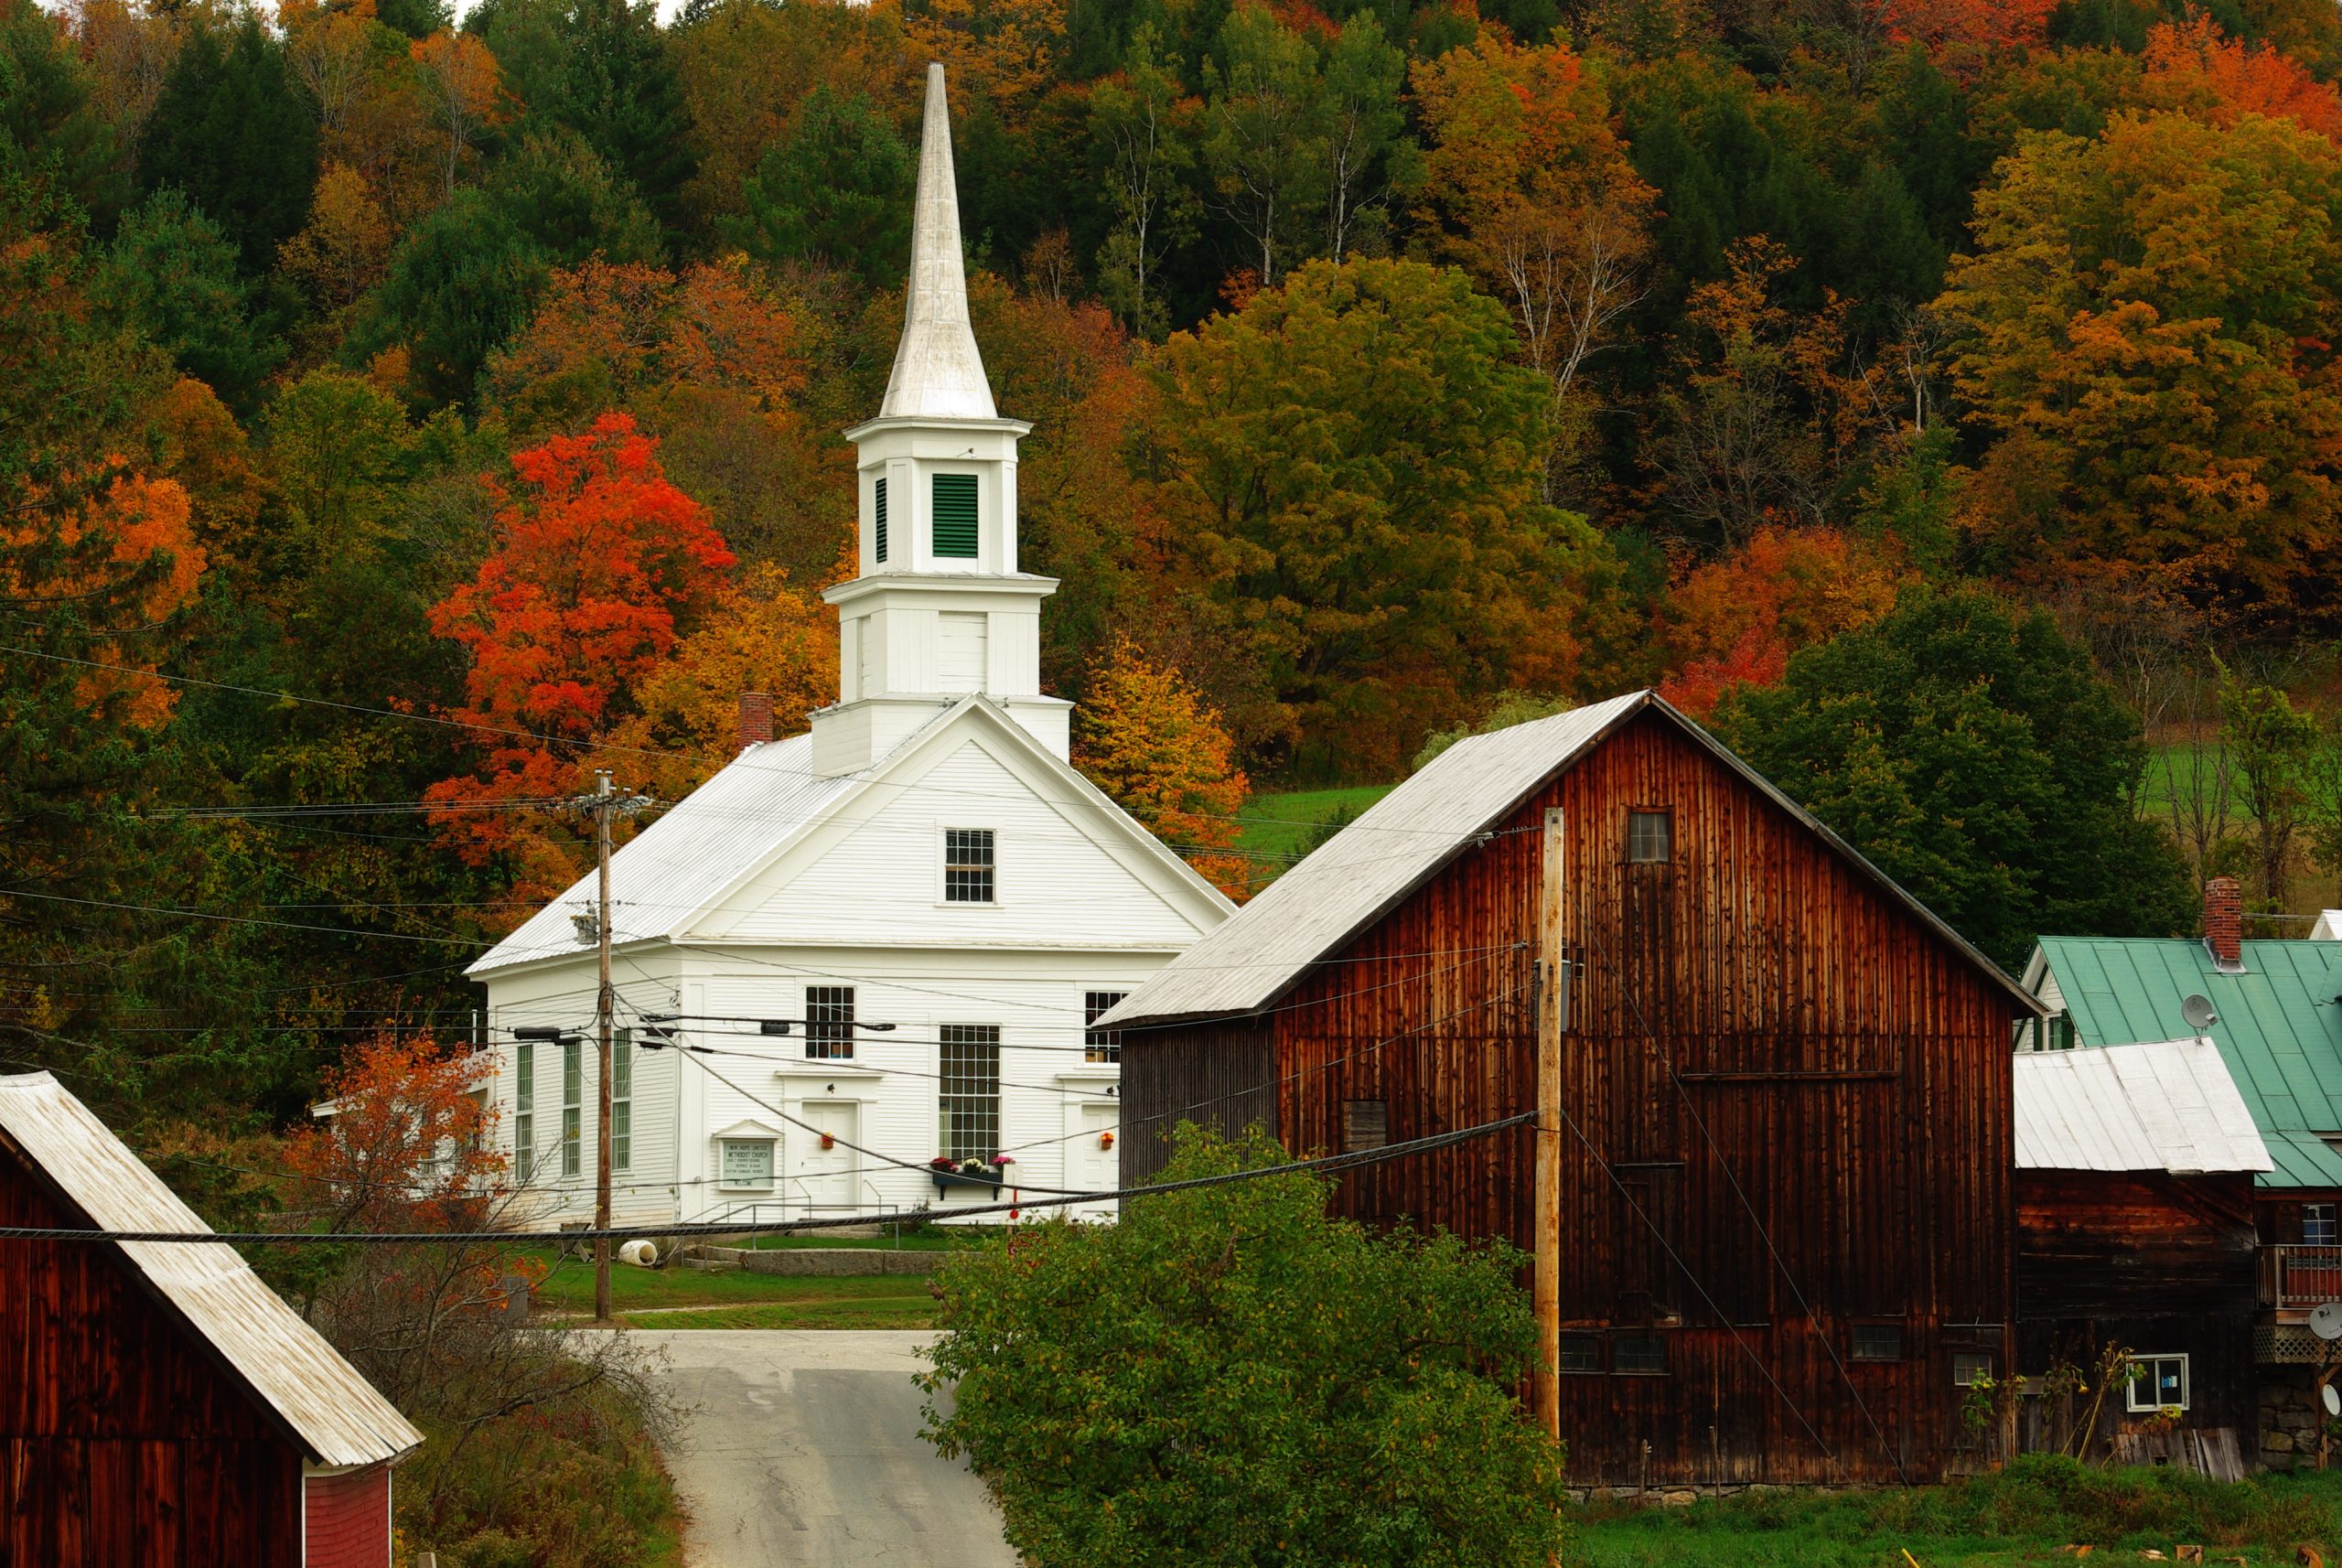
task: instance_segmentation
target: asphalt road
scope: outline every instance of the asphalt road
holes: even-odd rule
[[[670,1465],[691,1518],[686,1556],[689,1568],[841,1568],[901,1564],[915,1568],[1017,1568],[1017,1559],[1002,1539],[999,1515],[983,1484],[962,1464],[946,1462],[919,1434],[922,1396],[908,1380],[920,1364],[913,1352],[932,1336],[923,1331],[637,1331],[639,1339],[667,1353],[669,1386],[689,1411]]]

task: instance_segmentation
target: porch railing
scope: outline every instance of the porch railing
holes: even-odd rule
[[[2342,1301],[2342,1245],[2288,1244],[2260,1248],[2260,1305],[2265,1309],[2306,1309],[2326,1302]]]

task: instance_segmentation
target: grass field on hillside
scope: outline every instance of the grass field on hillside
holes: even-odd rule
[[[731,1327],[920,1326],[935,1307],[925,1275],[792,1276],[671,1267],[650,1271],[617,1263],[611,1272],[613,1313],[642,1327]],[[535,1311],[567,1316],[591,1315],[595,1274],[591,1262],[571,1259],[554,1264],[532,1300]],[[726,1315],[748,1315],[738,1321],[714,1319]],[[706,1309],[680,1314],[675,1308]]]
[[[1779,1492],[1696,1503],[1689,1508],[1592,1504],[1574,1518],[1565,1561],[1589,1568],[2036,1568],[2075,1563],[2074,1545],[2092,1547],[2084,1563],[2149,1561],[2149,1550],[2171,1563],[2179,1545],[2201,1545],[2207,1563],[2243,1563],[2254,1568],[2296,1563],[2298,1548],[2309,1545],[2332,1563],[2331,1543],[2342,1539],[2342,1473],[2269,1476],[2237,1484],[2214,1483],[2187,1471],[2091,1469],[2056,1456],[2032,1455],[1995,1475],[1942,1487],[1821,1496]]]
[[[1344,807],[1359,813],[1389,793],[1396,785],[1370,785],[1305,791],[1266,792],[1254,795],[1240,813],[1241,824],[1237,847],[1242,852],[1262,857],[1283,866],[1307,848],[1318,827]]]

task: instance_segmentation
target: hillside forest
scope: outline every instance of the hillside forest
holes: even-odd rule
[[[226,0],[0,2],[0,1058],[53,1069],[118,1121],[211,1139],[294,1118],[355,1040],[472,1026],[463,964],[583,866],[583,824],[559,806],[598,769],[671,801],[729,757],[739,692],[773,693],[786,730],[835,693],[834,622],[818,590],[851,574],[852,451],[837,433],[876,411],[899,325],[923,64],[949,67],[975,328],[1002,411],[1033,423],[1020,476],[1025,564],[1062,580],[1044,618],[1047,683],[1082,704],[1081,766],[1240,897],[1282,868],[1239,836],[1248,791],[1394,780],[1445,736],[1654,683],[2010,964],[2039,931],[2189,931],[2202,876],[2237,874],[2271,935],[2331,895],[2342,859],[2342,692],[2335,660],[2342,509],[2342,20],[2319,0],[1494,0],[1317,7],[1306,0],[693,0],[673,16],[611,0],[295,0],[265,12]]]

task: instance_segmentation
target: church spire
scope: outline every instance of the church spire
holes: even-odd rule
[[[904,329],[880,413],[881,418],[993,419],[998,416],[969,318],[943,66],[933,62],[929,67]]]

